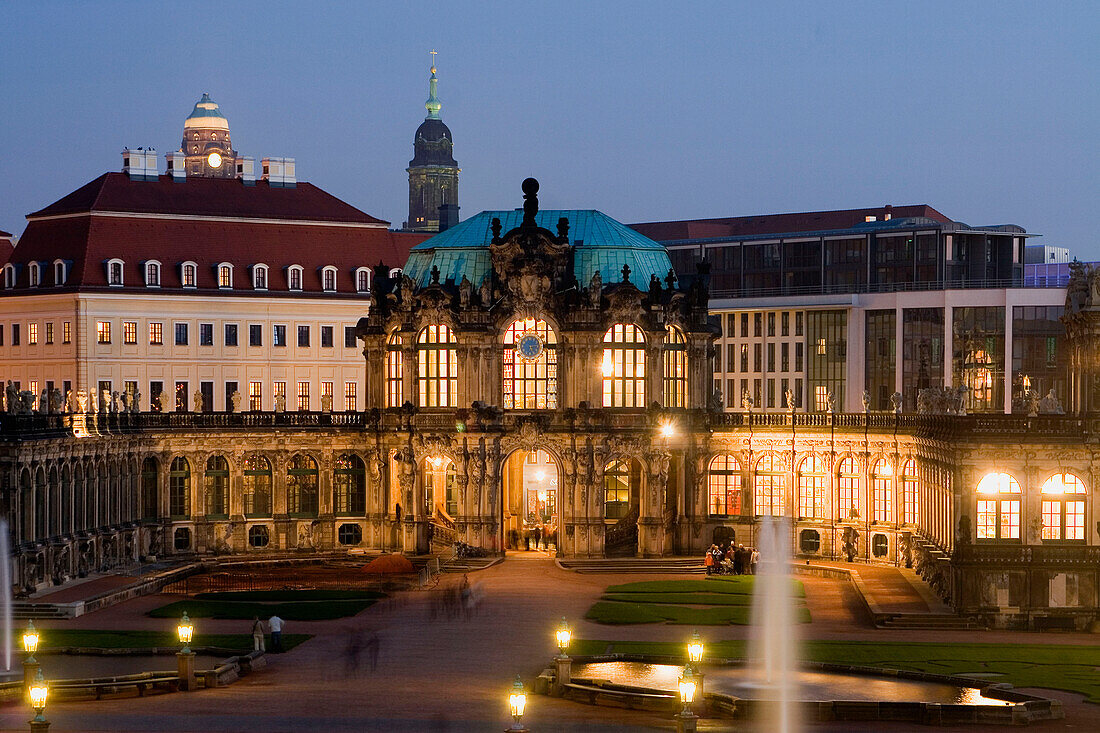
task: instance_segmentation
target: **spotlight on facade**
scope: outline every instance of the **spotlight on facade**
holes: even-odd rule
[[[443,458],[439,456],[432,456],[428,459],[432,466],[438,469],[443,463]]]
[[[40,635],[37,629],[34,627],[33,620],[31,620],[23,634],[22,639],[24,650],[28,657],[27,661],[31,663],[35,662],[34,657],[40,641]]]
[[[33,729],[47,730],[48,726],[39,726],[35,727],[34,724],[46,724],[47,722],[44,716],[44,710],[49,690],[48,685],[44,679],[40,668],[29,690],[29,696],[32,707],[36,713],[35,718],[31,721]]]
[[[507,730],[516,732],[527,731],[522,722],[522,718],[526,703],[526,695],[522,681],[519,675],[517,675],[513,684],[509,700],[510,711],[513,718],[513,725]]]
[[[700,663],[704,653],[704,644],[697,630],[694,630],[687,646],[688,656],[689,662],[693,665],[697,665]]]
[[[560,624],[556,632],[556,638],[560,654],[565,657],[571,638],[571,631],[564,616],[563,616]]]
[[[177,632],[179,641],[183,646],[182,653],[186,654],[190,653],[189,645],[193,636],[194,626],[185,611],[177,627]]]
[[[660,433],[662,437],[667,438],[672,437],[675,433],[675,429],[671,422],[663,422],[660,427]]]

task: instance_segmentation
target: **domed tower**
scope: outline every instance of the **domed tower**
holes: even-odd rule
[[[228,121],[220,111],[218,105],[210,99],[208,93],[204,93],[184,122],[184,131],[181,149],[185,155],[187,177],[196,177],[233,178],[236,174],[236,152],[232,148]]]
[[[453,142],[451,132],[439,116],[441,104],[437,96],[437,70],[433,63],[429,82],[430,94],[425,104],[428,114],[424,121],[417,129],[414,140],[414,157],[409,164],[409,216],[404,228],[416,231],[440,231],[440,207],[445,205],[449,207],[447,214],[451,219],[447,224],[457,223],[458,199],[458,174],[460,170],[452,154]]]

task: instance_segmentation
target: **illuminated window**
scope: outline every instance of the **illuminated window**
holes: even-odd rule
[[[322,405],[324,405],[326,396],[329,399],[329,403],[331,406],[334,395],[334,382],[330,381],[321,381],[321,391],[320,396],[322,401]]]
[[[613,461],[605,466],[604,477],[604,517],[610,519],[618,519],[624,517],[629,511],[632,498],[632,489],[640,484],[640,469],[637,461],[630,461]]]
[[[353,412],[357,410],[357,382],[353,381],[345,381],[344,395],[345,405],[345,411]]]
[[[185,517],[190,515],[190,465],[185,457],[176,457],[171,461],[169,475],[169,514],[174,517]]]
[[[555,332],[545,321],[533,319],[513,321],[504,334],[503,373],[503,401],[505,409],[557,409],[557,357]]]
[[[298,381],[297,386],[297,407],[299,411],[308,411],[310,408],[310,381]]]
[[[38,345],[38,323],[34,322],[27,323],[27,343],[30,345]],[[109,333],[108,335],[108,343],[109,341]]]
[[[124,344],[128,344],[130,345],[137,344],[137,322],[131,321],[124,321],[123,326]]]
[[[422,329],[418,335],[417,355],[419,407],[456,407],[458,403],[457,394],[457,353],[454,345],[456,341],[448,326],[441,324],[433,324]]]
[[[338,514],[346,515],[350,514],[361,515],[365,512],[366,496],[365,473],[365,466],[361,458],[353,454],[344,454],[337,458],[335,463],[333,485],[333,503],[334,511]]]
[[[403,338],[395,332],[388,337],[385,361],[386,383],[386,407],[399,407],[403,402],[402,386],[403,372],[403,354],[402,350]]]
[[[605,334],[603,340],[605,344],[601,367],[603,375],[603,407],[645,407],[645,384],[646,360],[644,335],[640,328],[632,324],[615,324]]]
[[[440,456],[432,456],[424,460],[423,464],[422,481],[424,489],[424,510],[428,516],[436,515],[438,509],[444,511],[449,517],[454,517],[458,513],[456,486],[457,474],[453,462],[448,458]]]
[[[916,462],[910,458],[904,465],[901,478],[902,486],[901,498],[902,502],[902,521],[907,524],[917,524],[917,504],[918,488]]]
[[[285,409],[286,387],[286,381],[275,381],[273,384],[273,393],[274,403],[277,409]],[[283,403],[285,408],[279,408],[280,399]]]
[[[159,322],[149,322],[149,345],[163,345],[163,324]]]
[[[687,407],[688,403],[687,386],[688,382],[687,367],[687,344],[685,336],[682,330],[675,326],[670,326],[667,331],[665,347],[663,357],[663,375],[665,406],[677,408]]]
[[[982,478],[976,489],[978,496],[976,515],[976,531],[978,540],[1005,539],[1020,539],[1020,500],[1021,488],[1016,479],[1005,473],[990,473]]]
[[[225,263],[223,263],[218,266],[218,274],[219,288],[232,288],[232,265]]]
[[[188,288],[192,288],[196,287],[197,267],[194,263],[183,263],[181,273],[181,279],[183,287]]]
[[[873,465],[871,480],[872,484],[873,510],[873,522],[890,522],[891,497],[893,478],[893,470],[889,463],[881,459]]]
[[[107,321],[98,321],[96,325],[97,333],[97,341],[101,344],[109,344],[111,341],[111,323]]]
[[[754,514],[760,516],[765,515],[780,516],[783,512],[783,493],[784,479],[781,460],[773,454],[767,453],[757,463],[754,478]]]
[[[814,407],[815,411],[822,412],[829,410],[828,397],[828,391],[826,385],[815,385],[814,392]]]
[[[205,505],[206,515],[223,516],[228,515],[229,484],[229,468],[227,460],[223,457],[215,455],[208,458],[204,475]]]
[[[71,322],[67,321],[63,323],[62,343],[67,344],[71,343],[71,334],[72,336]]]
[[[844,459],[840,465],[838,475],[838,506],[839,516],[841,520],[860,518],[859,505],[860,479],[857,465],[854,459],[850,457]]]
[[[252,411],[258,411],[262,410],[262,381],[250,381],[248,386],[249,398],[249,409]]]
[[[1084,541],[1085,513],[1085,488],[1083,482],[1077,476],[1067,473],[1060,473],[1048,478],[1042,489],[1043,498],[1042,505],[1043,525],[1042,540]]]
[[[733,455],[727,454],[716,455],[711,461],[708,470],[708,511],[711,516],[725,516],[738,515],[742,514],[742,482],[741,465]]]
[[[318,510],[318,472],[316,463],[309,455],[297,454],[291,458],[288,467],[286,483],[287,487],[287,510],[291,515],[316,517]]]
[[[825,467],[816,456],[812,455],[804,459],[800,465],[798,477],[799,505],[799,516],[803,518],[824,518],[825,512]]]

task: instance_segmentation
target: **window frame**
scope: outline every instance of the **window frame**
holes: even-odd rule
[[[713,456],[707,465],[707,512],[710,517],[721,517],[742,516],[744,509],[743,482],[743,468],[738,458],[733,453],[720,453]]]
[[[643,329],[632,323],[616,323],[606,330],[602,340],[604,345],[601,363],[603,395],[603,406],[613,408],[645,408],[646,401],[647,339]],[[627,375],[628,368],[634,375]]]
[[[194,261],[185,261],[180,264],[179,270],[181,287],[185,289],[197,289],[198,267]]]
[[[106,261],[106,273],[107,283],[109,287],[124,287],[125,283],[125,261],[119,258],[112,258]],[[116,265],[118,274],[117,283],[115,280],[115,269]]]
[[[158,260],[147,260],[143,262],[144,285],[148,288],[160,288],[162,280],[162,263]],[[150,272],[156,273],[154,277],[150,278]]]

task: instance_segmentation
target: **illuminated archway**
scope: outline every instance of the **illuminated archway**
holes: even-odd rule
[[[1043,540],[1081,542],[1085,541],[1085,487],[1080,478],[1071,473],[1059,473],[1050,477],[1045,483],[1042,489]]]
[[[561,523],[560,469],[558,460],[548,451],[540,449],[534,451],[516,450],[504,461],[502,473],[502,527],[501,546],[508,550],[524,550],[530,548],[557,548]]]
[[[978,540],[1020,539],[1020,501],[1021,489],[1017,479],[1006,473],[988,473],[980,480],[977,486],[976,535]]]

